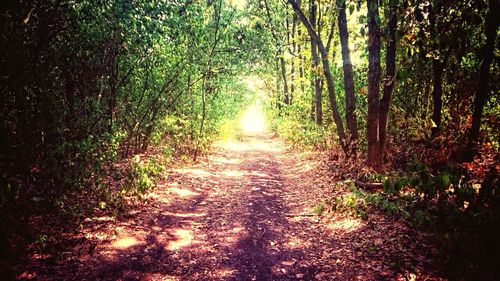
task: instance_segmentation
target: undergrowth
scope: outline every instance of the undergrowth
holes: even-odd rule
[[[273,110],[267,110],[268,120],[271,120],[270,125],[271,129],[280,137],[297,149],[308,150],[323,150],[335,148],[337,144],[337,138],[334,131],[333,125],[324,125],[320,126],[310,119],[295,118],[296,116],[292,114],[289,114],[285,111],[279,115]],[[289,111],[293,111],[295,109],[290,107]]]
[[[449,276],[453,278],[465,277],[467,279],[475,278],[488,279],[499,274],[496,264],[496,254],[500,249],[500,184],[497,164],[493,163],[481,183],[472,179],[471,172],[462,166],[454,164],[441,165],[440,169],[432,168],[418,160],[416,156],[411,158],[405,169],[381,174],[374,173],[361,175],[359,179],[364,182],[383,182],[382,189],[369,191],[357,187],[353,180],[339,181],[337,189],[344,189],[346,192],[339,196],[326,199],[314,208],[314,213],[340,212],[367,220],[373,212],[381,211],[391,216],[401,218],[417,228],[432,234],[436,243],[440,250],[440,262]]]

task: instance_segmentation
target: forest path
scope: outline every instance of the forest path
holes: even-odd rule
[[[213,153],[195,164],[189,164],[166,172],[161,182],[143,203],[134,205],[128,213],[118,218],[108,217],[97,217],[89,219],[82,225],[84,237],[62,261],[50,266],[44,266],[37,276],[44,280],[331,280],[410,280],[423,274],[425,280],[438,280],[424,271],[430,267],[429,248],[416,232],[399,221],[387,216],[374,214],[366,221],[341,213],[323,217],[313,214],[312,208],[321,202],[322,198],[336,193],[335,180],[327,176],[329,169],[314,157],[307,158],[289,149],[272,134],[257,126],[260,121],[250,116],[247,123],[251,125],[239,141],[221,143],[214,148]]]
[[[268,132],[243,135],[242,141],[225,143],[216,147],[214,153],[200,163],[169,172],[168,177],[149,198],[149,203],[137,213],[132,212],[130,220],[116,227],[116,237],[107,245],[99,246],[99,266],[87,278],[141,280],[269,280],[312,279],[321,276],[317,261],[328,248],[317,243],[318,235],[317,231],[318,219],[309,209],[308,201],[289,185],[289,177],[294,176],[286,173],[292,162],[287,156],[284,145]]]

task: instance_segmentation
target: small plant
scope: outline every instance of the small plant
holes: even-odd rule
[[[322,215],[322,214],[325,210],[325,205],[324,203],[320,203],[314,207],[312,211],[314,213],[318,215]]]
[[[49,236],[45,234],[38,234],[34,243],[34,244],[38,252],[42,252],[47,248],[49,240]]]
[[[130,165],[130,172],[127,181],[128,191],[134,194],[139,195],[144,193],[155,186],[155,178],[158,174],[162,172],[162,166],[160,165],[153,159],[141,160],[140,156],[136,155],[132,160]]]

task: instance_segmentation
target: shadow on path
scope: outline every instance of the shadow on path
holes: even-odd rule
[[[246,135],[243,142],[228,143],[214,153],[207,161],[169,173],[167,179],[148,199],[148,203],[129,214],[119,221],[96,223],[90,238],[98,245],[93,254],[76,257],[42,269],[38,274],[50,279],[109,280],[243,280],[310,279],[315,269],[310,267],[300,267],[298,262],[305,255],[301,244],[294,240],[294,226],[286,215],[291,212],[282,198],[284,182],[280,165],[275,156],[283,152],[280,144],[268,134]]]

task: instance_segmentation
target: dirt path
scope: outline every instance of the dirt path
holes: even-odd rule
[[[65,260],[46,267],[36,275],[41,279],[104,280],[352,280],[392,280],[422,276],[433,279],[433,275],[425,272],[429,265],[427,246],[413,237],[419,236],[400,222],[388,221],[383,215],[369,222],[347,217],[338,217],[328,223],[312,213],[311,208],[319,202],[321,195],[334,185],[325,181],[317,172],[322,172],[315,162],[301,160],[298,156],[285,150],[285,146],[270,134],[261,133],[244,137],[243,141],[230,143],[217,147],[211,156],[198,164],[169,172],[163,181],[143,204],[119,220],[109,217],[93,218],[84,226],[85,240],[94,242],[77,245]],[[409,271],[398,265],[410,261]]]

